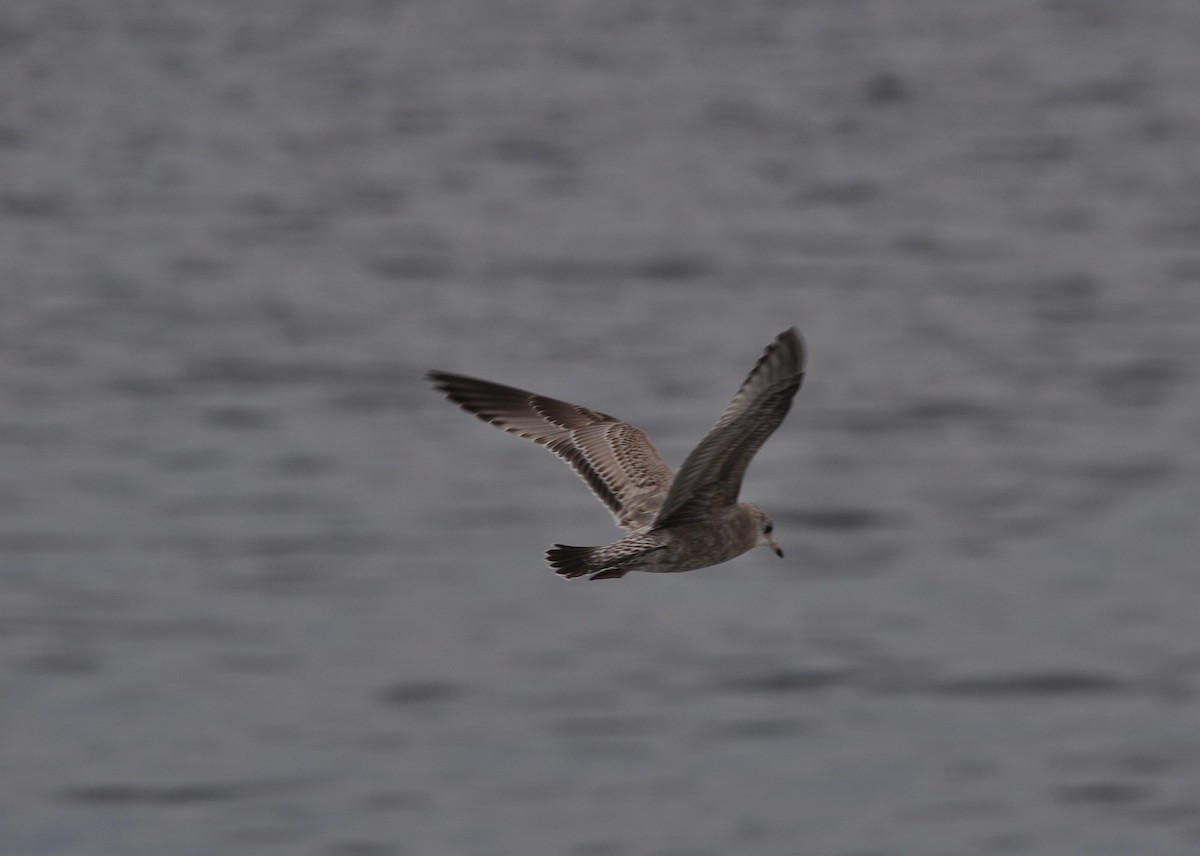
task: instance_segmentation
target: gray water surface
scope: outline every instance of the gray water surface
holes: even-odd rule
[[[0,8],[0,846],[5,855],[636,856],[999,854],[1182,856],[1200,851],[1200,381],[1200,7],[1190,3],[849,2],[701,4],[423,2],[94,4],[17,0]],[[765,550],[695,573],[568,584],[542,564],[549,543],[604,543],[618,536],[606,512],[558,460],[456,412],[421,380],[429,367],[475,374],[579,402],[638,423],[673,464],[706,432],[771,337],[795,323],[808,337],[811,371],[790,418],[756,458],[743,493],[772,512],[786,561]]]

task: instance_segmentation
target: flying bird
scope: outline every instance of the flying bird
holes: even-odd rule
[[[645,434],[635,426],[601,412],[553,398],[467,376],[439,371],[427,372],[429,382],[463,410],[492,425],[543,446],[567,462],[613,514],[617,524],[630,533],[612,544],[587,547],[554,544],[546,553],[548,564],[565,578],[617,579],[634,570],[662,573],[689,571],[725,562],[758,546],[768,546],[782,558],[783,552],[773,538],[773,522],[757,505],[736,501],[750,460],[784,419],[805,375],[805,346],[794,326],[780,334],[767,348],[713,428],[688,455],[678,473],[674,475]]]

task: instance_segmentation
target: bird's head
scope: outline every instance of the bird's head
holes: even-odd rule
[[[757,532],[757,538],[755,546],[768,546],[781,558],[783,558],[783,552],[772,536],[774,525],[772,520],[762,509],[755,505],[747,503],[749,514]]]

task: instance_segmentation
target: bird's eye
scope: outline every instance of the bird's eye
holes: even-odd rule
[[[773,523],[767,523],[763,530],[765,534],[770,535],[773,531]]]

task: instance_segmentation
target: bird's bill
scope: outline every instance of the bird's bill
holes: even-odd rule
[[[772,539],[768,539],[770,547],[771,547],[778,557],[783,558],[784,554],[780,546]]]

